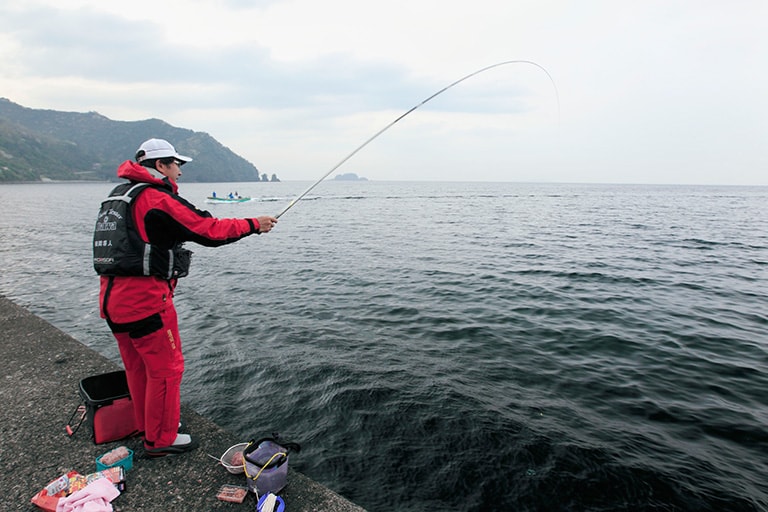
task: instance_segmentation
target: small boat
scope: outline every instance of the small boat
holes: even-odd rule
[[[236,197],[232,198],[228,197],[218,197],[208,196],[206,200],[207,203],[236,203],[247,202],[251,200],[251,197]]]

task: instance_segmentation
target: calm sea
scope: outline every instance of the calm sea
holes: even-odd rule
[[[193,246],[193,272],[181,282],[176,296],[187,363],[182,399],[211,419],[247,439],[276,432],[303,445],[291,466],[372,511],[523,511],[598,510],[745,511],[768,509],[768,188],[488,183],[325,182],[283,216],[274,232],[215,249]],[[113,185],[105,184],[0,185],[0,251],[3,263],[0,292],[117,362],[116,345],[97,313],[97,279],[90,265],[91,232],[99,203]],[[310,183],[181,184],[183,195],[220,218],[278,212]],[[252,202],[231,205],[204,204],[212,190],[253,196]]]

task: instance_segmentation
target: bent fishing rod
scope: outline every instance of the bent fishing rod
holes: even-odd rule
[[[371,142],[401,120],[420,107],[449,89],[470,78],[481,73],[497,67],[509,64],[527,64],[535,66],[541,70],[546,74],[553,86],[557,100],[558,114],[558,121],[559,123],[560,107],[559,94],[555,83],[552,77],[544,67],[532,61],[526,60],[510,60],[497,63],[483,68],[469,74],[457,80],[428,97],[408,110],[388,124],[355,149],[324,174],[320,178],[293,200],[279,213],[274,217],[279,218],[284,214],[318,185],[334,171],[341,166]]]

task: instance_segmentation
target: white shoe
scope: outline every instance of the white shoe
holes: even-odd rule
[[[148,448],[145,443],[145,450],[148,456],[153,457],[159,457],[167,455],[172,455],[184,453],[196,449],[198,446],[198,442],[192,438],[189,434],[177,434],[176,438],[171,446],[159,448]]]
[[[188,434],[181,434],[179,433],[174,441],[171,446],[182,446],[189,445],[192,443],[192,439],[190,435]]]

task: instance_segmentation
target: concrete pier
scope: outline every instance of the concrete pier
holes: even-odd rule
[[[229,447],[243,441],[182,404],[182,418],[186,427],[200,442],[200,448],[188,454],[151,460],[142,457],[142,441],[139,437],[95,446],[85,425],[70,439],[65,430],[66,424],[79,401],[78,384],[82,378],[121,369],[117,365],[23,308],[0,295],[0,420],[0,510],[39,511],[30,499],[50,481],[70,470],[85,474],[94,472],[96,457],[122,444],[134,451],[133,468],[127,472],[126,490],[111,503],[116,511],[174,511],[255,510],[255,498],[251,493],[242,504],[219,501],[215,496],[223,484],[246,486],[245,476],[230,474],[207,454],[219,456]],[[289,469],[288,484],[280,494],[286,504],[286,512],[359,512],[363,509],[296,471]]]

